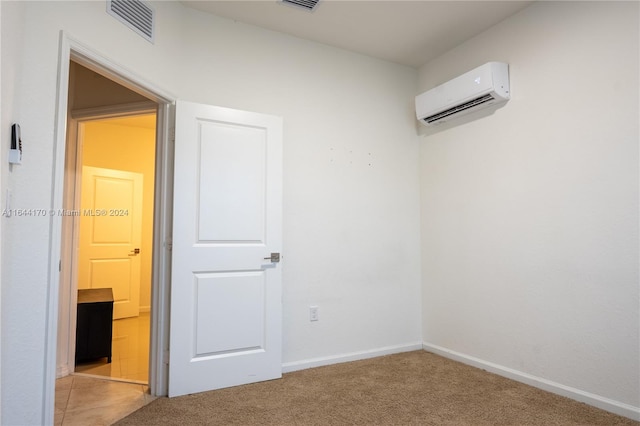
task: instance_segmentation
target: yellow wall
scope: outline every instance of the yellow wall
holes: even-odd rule
[[[154,176],[155,156],[155,115],[135,118],[123,118],[86,122],[83,127],[82,165],[89,166],[135,172],[143,174],[143,202],[141,258],[141,274],[140,305],[143,310],[148,309],[151,304],[151,283],[153,231]]]

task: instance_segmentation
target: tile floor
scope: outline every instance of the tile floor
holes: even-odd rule
[[[113,334],[112,363],[108,364],[106,358],[76,365],[75,374],[57,380],[56,385],[54,422],[56,426],[66,426],[109,425],[152,401],[155,397],[150,396],[148,390],[149,326],[150,328],[150,313],[141,313],[139,317],[122,319],[113,321]]]
[[[76,365],[75,373],[79,373],[103,376],[138,382],[144,384],[148,384],[149,350],[150,316],[149,312],[145,312],[136,317],[113,320],[112,347],[112,362],[108,364],[106,358]]]
[[[149,394],[147,385],[113,381],[103,378],[95,378],[72,375],[56,380],[55,406],[54,425],[59,426],[104,426],[112,424],[155,399]]]

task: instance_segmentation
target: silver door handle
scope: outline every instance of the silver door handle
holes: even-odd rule
[[[269,260],[273,263],[277,263],[280,262],[280,253],[271,253],[270,257],[265,257],[264,260]]]

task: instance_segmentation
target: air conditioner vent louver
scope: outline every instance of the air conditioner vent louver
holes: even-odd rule
[[[487,94],[462,104],[433,115],[424,118],[423,121],[430,123],[473,107],[493,100],[495,99],[491,94]]]
[[[320,0],[281,0],[283,4],[285,4],[293,6],[304,9],[308,11],[313,11],[317,5],[319,1]]]
[[[489,62],[416,96],[415,100],[416,110],[416,118],[425,126],[434,126],[475,112],[483,109],[487,109],[485,113],[492,113],[510,99],[509,71],[507,63],[497,62]]]
[[[154,10],[141,0],[107,0],[107,12],[143,37],[147,40],[153,43],[154,39]]]

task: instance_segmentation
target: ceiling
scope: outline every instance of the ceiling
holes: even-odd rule
[[[313,12],[284,4],[278,0],[198,0],[181,2],[185,5],[198,10],[291,35],[416,68],[478,34],[529,5],[533,1],[491,1],[475,0],[471,1],[387,0],[321,0]]]

